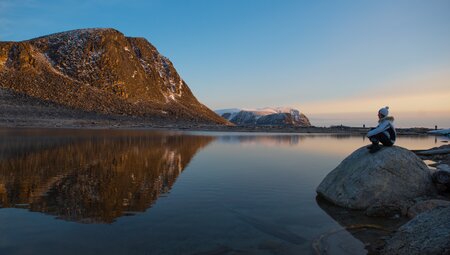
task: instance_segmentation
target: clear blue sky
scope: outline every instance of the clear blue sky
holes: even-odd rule
[[[282,106],[291,105],[307,107],[308,111],[314,112],[314,103],[326,101],[346,101],[349,97],[372,96],[376,98],[386,93],[399,93],[403,90],[417,90],[426,85],[435,90],[450,91],[450,33],[450,0],[347,1],[253,0],[162,0],[158,1],[78,0],[0,0],[0,40],[23,40],[51,33],[86,27],[110,27],[118,29],[126,35],[145,37],[159,49],[162,54],[170,58],[181,75],[201,101],[212,108]],[[412,89],[407,86],[409,82],[416,84]],[[434,109],[428,104],[424,109]],[[426,82],[437,79],[441,82]]]

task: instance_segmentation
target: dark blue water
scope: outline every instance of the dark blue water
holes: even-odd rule
[[[0,134],[0,254],[305,254],[313,254],[326,251],[330,254],[364,254],[368,248],[363,244],[380,233],[358,234],[344,227],[367,222],[386,226],[400,224],[398,220],[394,222],[376,222],[357,214],[350,214],[316,201],[315,189],[323,178],[352,151],[368,143],[363,137],[355,136],[179,132],[80,130],[4,130]],[[441,138],[426,137],[399,137],[398,145],[411,149],[422,149],[442,145]]]

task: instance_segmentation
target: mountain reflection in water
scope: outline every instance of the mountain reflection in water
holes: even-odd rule
[[[208,136],[183,135],[178,133],[135,132],[123,136],[117,131],[86,131],[78,135],[72,131],[58,131],[51,135],[42,136],[37,130],[24,135],[24,131],[15,131],[3,137],[0,146],[0,202],[0,208],[16,207],[23,208],[56,216],[61,219],[85,223],[111,223],[118,217],[145,211],[163,194],[169,191],[179,175],[186,167],[197,152],[216,138]]]

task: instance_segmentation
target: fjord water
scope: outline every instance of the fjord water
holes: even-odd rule
[[[101,130],[1,129],[0,134],[0,254],[314,254],[319,249],[326,249],[330,253],[364,254],[366,239],[341,227],[357,216],[333,212],[329,205],[317,203],[315,189],[326,175],[354,150],[369,142],[362,136],[336,135],[320,135],[266,134],[121,130]],[[442,145],[441,139],[429,136],[400,136],[397,144],[410,149],[423,149]]]

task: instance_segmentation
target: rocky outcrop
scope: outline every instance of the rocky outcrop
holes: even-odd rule
[[[285,108],[279,107],[277,108],[247,109],[232,109],[216,110],[216,113],[224,118],[237,125],[242,126],[286,126],[303,127],[307,127],[311,126],[309,119],[302,113],[298,110],[293,108]]]
[[[20,42],[0,42],[0,87],[18,93],[73,109],[112,115],[123,115],[145,117],[152,120],[180,121],[207,124],[229,124],[226,120],[217,115],[197,100],[187,85],[178,74],[170,60],[160,54],[155,47],[143,38],[137,38],[127,37],[115,29],[80,29],[46,36]]]
[[[432,176],[434,182],[435,182],[437,189],[441,192],[446,192],[450,191],[450,171],[446,170],[440,170],[438,167],[438,170],[433,173]],[[447,166],[449,165],[444,165]]]
[[[317,188],[317,193],[327,200],[342,207],[353,209],[364,210],[368,215],[375,216],[381,216],[406,215],[408,207],[414,204],[414,199],[423,196],[435,194],[436,191],[432,182],[430,171],[423,161],[410,151],[400,147],[395,146],[391,147],[384,147],[378,152],[374,154],[370,154],[367,148],[363,147],[354,152],[340,163],[333,171],[329,173]]]
[[[397,255],[415,255],[424,254],[433,255],[450,254],[450,206],[439,207],[421,214],[420,214],[406,224],[399,228],[393,236],[387,241],[385,246],[381,253],[388,255],[394,254]]]
[[[442,146],[429,149],[430,150],[418,150],[414,151],[418,156],[424,160],[433,161],[435,162],[429,165],[429,166],[437,168],[432,174],[432,177],[437,189],[442,193],[448,193],[450,190],[450,145],[442,145]]]

